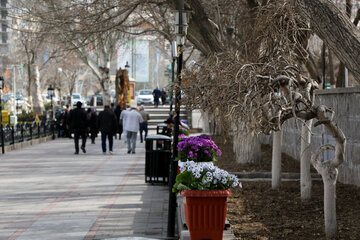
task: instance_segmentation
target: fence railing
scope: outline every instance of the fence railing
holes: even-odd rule
[[[34,122],[30,123],[17,124],[13,126],[6,124],[3,128],[2,134],[0,128],[0,145],[3,150],[5,146],[12,145],[16,143],[27,141],[34,139],[41,138],[49,136],[53,136],[54,140],[56,133],[57,129],[55,121],[50,121],[41,121],[38,123]]]

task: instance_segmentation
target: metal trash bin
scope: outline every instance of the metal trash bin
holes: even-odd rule
[[[163,123],[159,124],[157,124],[156,133],[157,134],[166,135],[164,134],[163,133],[165,128],[167,128],[167,124]]]
[[[167,136],[163,135],[149,135],[145,140],[146,155],[145,158],[145,182],[154,183],[162,183],[167,184],[169,181],[169,168],[171,156],[171,138]]]

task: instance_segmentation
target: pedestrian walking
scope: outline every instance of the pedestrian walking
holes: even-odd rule
[[[89,123],[90,130],[89,132],[92,144],[95,144],[95,138],[96,138],[98,133],[97,122],[97,116],[98,118],[96,111],[94,107],[90,108],[88,108],[87,112],[87,116]]]
[[[121,140],[121,136],[123,131],[123,127],[121,123],[120,125],[120,117],[122,110],[121,111],[121,106],[119,105],[117,105],[114,111],[114,113],[116,117],[118,126],[117,129],[117,133],[119,133],[119,140]]]
[[[153,90],[154,102],[154,106],[157,107],[158,107],[159,103],[159,100],[161,96],[161,92],[159,88],[157,87]]]
[[[68,127],[67,129],[67,125],[70,125],[67,122],[69,115],[70,111],[69,109],[69,105],[67,105],[63,107],[63,111],[60,117],[60,121],[63,127],[62,130],[63,130],[61,135],[62,137],[66,137],[71,138],[71,133],[69,129]]]
[[[143,132],[145,133],[144,136],[144,138],[145,140],[148,134],[148,121],[150,118],[150,117],[149,113],[145,111],[144,106],[140,106],[139,108],[140,110],[139,114],[140,113],[143,119],[143,121],[144,122],[140,123],[140,141],[142,144],[143,140]]]
[[[126,121],[126,125],[124,125],[125,130],[126,128],[127,133],[128,153],[128,154],[132,153],[135,154],[136,144],[137,133],[139,129],[140,123],[142,123],[143,119],[140,113],[136,110],[137,106],[136,101],[132,100],[131,103],[131,108],[129,112],[126,115],[127,120]]]
[[[124,136],[124,142],[127,143],[127,130],[125,126],[126,126],[127,119],[127,115],[130,111],[130,106],[128,105],[126,110],[123,110],[120,115],[120,118],[119,123],[122,127],[123,132]]]
[[[89,127],[87,118],[87,114],[83,108],[81,108],[82,104],[79,100],[76,105],[76,108],[70,111],[68,119],[68,123],[67,128],[72,130],[74,133],[75,153],[75,154],[79,154],[79,139],[81,136],[82,140],[81,149],[84,153],[86,153],[85,146],[86,148],[87,131]]]
[[[108,139],[109,143],[109,153],[112,154],[113,152],[113,137],[117,130],[117,122],[116,117],[112,110],[111,110],[109,105],[105,105],[104,107],[104,111],[100,112],[98,117],[97,126],[101,133],[101,137],[102,147],[103,154],[106,154],[106,139]]]
[[[167,98],[167,93],[165,89],[166,88],[162,88],[161,94],[161,98],[162,104],[163,106],[166,102]]]

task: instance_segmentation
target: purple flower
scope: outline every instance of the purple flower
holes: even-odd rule
[[[186,159],[206,162],[207,161],[212,161],[217,157],[221,155],[221,151],[218,148],[214,141],[211,140],[210,137],[204,136],[198,136],[196,137],[191,137],[185,138],[180,141],[177,146],[178,147],[179,157],[181,161],[186,161]]]

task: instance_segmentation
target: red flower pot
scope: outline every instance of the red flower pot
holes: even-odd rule
[[[209,239],[214,240],[223,240],[223,232],[225,224],[226,209],[227,201],[227,197],[231,196],[230,190],[185,190],[180,193],[184,198],[184,207],[186,223],[188,228],[190,232],[190,239],[193,240]]]

